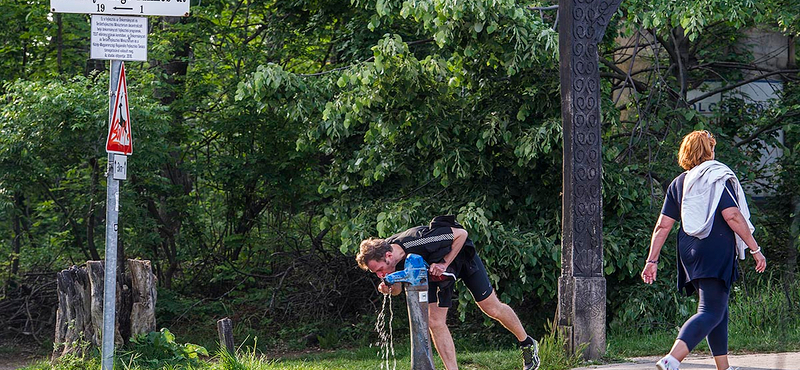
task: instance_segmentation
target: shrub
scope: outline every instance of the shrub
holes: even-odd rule
[[[123,362],[127,368],[136,367],[145,368],[160,369],[166,367],[175,367],[176,365],[201,366],[199,359],[199,355],[208,356],[208,352],[204,347],[190,343],[180,344],[175,341],[175,337],[167,328],[163,328],[158,332],[153,332],[138,335],[131,340],[132,348],[120,354],[119,360]]]

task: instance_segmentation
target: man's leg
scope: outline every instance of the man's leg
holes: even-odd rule
[[[528,336],[518,317],[511,307],[499,300],[494,290],[490,295],[490,296],[480,302],[476,302],[482,311],[488,316],[499,322],[507,329],[516,336],[517,340],[520,342],[524,341]]]
[[[429,317],[429,328],[433,341],[434,346],[439,354],[446,369],[447,370],[457,370],[458,368],[454,343],[450,332],[446,322],[448,307],[440,307],[434,302],[428,305]]]
[[[538,356],[538,343],[532,338],[528,336],[519,319],[513,309],[498,299],[494,290],[486,299],[476,302],[483,312],[490,317],[499,322],[507,329],[514,334],[518,341],[522,352],[524,370],[537,370],[540,364],[540,359]]]
[[[522,354],[524,370],[537,370],[540,364],[540,359],[538,356],[538,344],[532,337],[528,336],[517,315],[512,308],[500,301],[491,285],[486,269],[479,257],[475,255],[472,262],[466,267],[473,272],[462,277],[462,280],[471,293],[477,304],[485,314],[497,321],[513,334],[517,339]]]

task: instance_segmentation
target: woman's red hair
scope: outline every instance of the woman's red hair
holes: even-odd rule
[[[678,156],[678,164],[686,170],[690,170],[696,166],[708,160],[714,159],[714,148],[716,144],[716,140],[712,134],[706,130],[692,131],[684,137],[681,144]]]

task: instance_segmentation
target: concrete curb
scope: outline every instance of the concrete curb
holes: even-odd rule
[[[800,370],[800,352],[786,352],[784,353],[754,354],[742,355],[730,355],[729,358],[730,365],[741,370]],[[661,356],[648,357],[630,358],[629,362],[600,365],[593,365],[572,369],[575,370],[655,370],[655,363]],[[684,360],[681,366],[680,370],[716,370],[712,355],[691,355]]]

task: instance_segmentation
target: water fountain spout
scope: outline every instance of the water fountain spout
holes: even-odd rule
[[[433,363],[428,322],[428,280],[427,265],[421,256],[414,254],[409,254],[406,258],[404,270],[395,272],[384,277],[384,282],[388,285],[401,282],[405,288],[409,319],[411,343],[411,370],[435,370]]]

